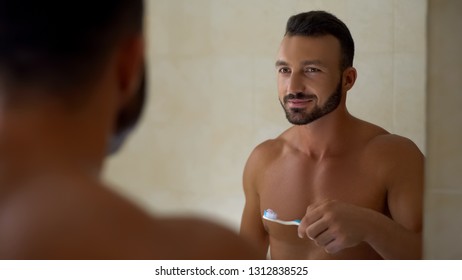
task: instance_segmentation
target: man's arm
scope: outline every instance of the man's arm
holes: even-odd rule
[[[246,200],[243,212],[240,229],[240,236],[246,239],[258,248],[259,255],[261,258],[265,258],[267,254],[269,243],[268,235],[263,225],[260,210],[260,202],[256,182],[256,176],[258,174],[258,167],[261,160],[258,155],[258,146],[250,156],[244,169],[243,182],[244,191]]]
[[[386,259],[420,259],[422,256],[422,227],[424,164],[424,157],[417,147],[410,140],[394,136],[399,143],[393,151],[388,172],[388,205],[392,221],[388,220],[383,216],[375,221],[377,224],[371,228],[371,233],[366,241],[378,252]]]

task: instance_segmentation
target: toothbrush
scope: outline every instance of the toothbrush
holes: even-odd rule
[[[298,219],[289,221],[281,220],[277,218],[277,213],[270,209],[266,209],[265,211],[264,209],[264,213],[262,218],[267,220],[270,221],[285,225],[300,225],[301,220]]]

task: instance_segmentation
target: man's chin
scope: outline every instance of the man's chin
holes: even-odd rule
[[[290,116],[286,116],[288,121],[292,124],[295,125],[305,125],[309,123],[310,122],[303,118],[298,118]]]

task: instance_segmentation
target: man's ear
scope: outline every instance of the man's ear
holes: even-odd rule
[[[126,41],[118,49],[119,52],[116,57],[118,59],[116,63],[117,92],[118,106],[114,129],[108,144],[108,154],[113,154],[117,152],[123,144],[130,133],[135,127],[141,116],[146,97],[146,77],[144,61],[144,42],[141,36]]]
[[[117,69],[118,86],[119,96],[119,107],[122,108],[132,99],[140,87],[141,85],[144,73],[144,37],[140,35],[138,36],[134,36],[124,41],[119,49]]]
[[[342,78],[343,84],[343,88],[346,91],[350,90],[354,85],[357,78],[357,72],[355,68],[353,67],[349,67],[343,71],[343,80]]]
[[[141,83],[139,88],[134,96],[127,102],[125,106],[120,109],[116,117],[115,123],[115,127],[112,135],[109,141],[108,150],[108,154],[113,154],[117,152],[123,144],[128,136],[135,127],[141,117],[143,110],[144,105],[146,98],[146,73],[144,73],[142,77]]]

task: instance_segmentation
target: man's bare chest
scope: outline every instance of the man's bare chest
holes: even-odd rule
[[[307,206],[314,202],[326,200],[338,200],[373,209],[382,212],[386,212],[386,186],[381,177],[375,172],[374,167],[355,158],[339,159],[334,158],[316,162],[304,159],[294,158],[288,160],[283,159],[272,162],[259,178],[258,183],[261,210],[270,208],[277,212],[280,218],[287,219],[295,219],[301,217],[305,214]]]

